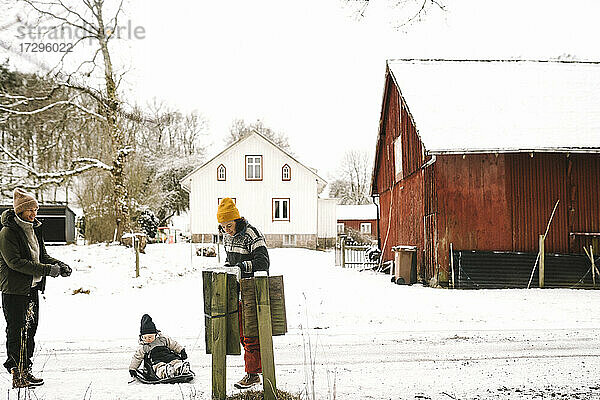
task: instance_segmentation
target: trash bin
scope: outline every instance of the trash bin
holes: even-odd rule
[[[391,248],[394,253],[394,276],[393,281],[397,284],[412,284],[416,282],[417,246],[395,246]]]

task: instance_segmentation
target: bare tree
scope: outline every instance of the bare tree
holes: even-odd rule
[[[58,66],[54,69],[56,80],[60,81],[61,86],[67,87],[86,95],[95,101],[94,107],[97,111],[85,108],[75,101],[56,102],[41,108],[25,111],[30,114],[40,113],[60,105],[67,105],[75,107],[102,121],[106,134],[111,144],[111,161],[110,170],[113,186],[113,202],[115,211],[116,237],[120,237],[129,224],[128,196],[124,172],[128,156],[133,149],[126,142],[125,132],[122,128],[122,106],[118,93],[118,84],[120,80],[113,65],[109,48],[109,43],[114,36],[114,27],[118,27],[118,19],[122,9],[122,1],[117,7],[110,20],[105,20],[105,0],[85,0],[68,4],[62,0],[54,0],[50,2],[44,2],[37,0],[21,0],[40,18],[48,20],[57,25],[54,29],[63,29],[67,27],[84,33],[75,43],[75,47],[85,40],[89,40],[95,45],[95,51],[91,59],[83,61],[73,73],[67,74],[61,71],[64,57],[60,61]],[[76,79],[78,70],[88,68],[86,73],[88,77],[98,68],[102,70],[104,85],[102,89],[89,87]],[[27,102],[34,99],[16,99],[12,105],[4,106],[1,111],[14,114],[19,112],[16,108],[20,101]]]
[[[370,182],[372,163],[370,156],[366,151],[352,150],[348,150],[344,155],[335,178],[330,187],[330,196],[341,199],[341,204],[368,204],[371,202],[369,198]]]
[[[288,137],[283,133],[274,131],[274,130],[266,126],[261,120],[257,120],[256,122],[248,124],[242,119],[235,119],[232,123],[229,134],[225,140],[227,145],[235,142],[254,131],[256,131],[266,137],[288,153],[292,154],[288,139]]]
[[[396,29],[404,29],[425,18],[428,13],[433,9],[435,10],[446,11],[445,0],[343,0],[346,7],[350,9],[353,14],[358,18],[363,18],[367,16],[370,8],[373,8],[379,5],[387,10],[386,14]]]
[[[88,109],[91,103],[83,99],[80,93],[58,85],[51,79],[9,70],[7,65],[0,65],[0,179],[3,195],[12,196],[11,191],[17,186],[37,190],[42,199],[46,187],[51,186],[55,188],[68,182],[71,178],[91,169],[100,168],[109,172],[111,168],[97,158],[97,152],[85,152],[85,148],[90,146],[82,140],[83,132],[94,132],[94,126],[102,123],[104,117]]]

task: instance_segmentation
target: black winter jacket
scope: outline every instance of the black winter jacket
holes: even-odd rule
[[[18,226],[15,220],[16,216],[13,209],[8,209],[1,214],[0,221],[2,228],[0,231],[0,291],[5,294],[29,295],[34,275],[42,276],[42,280],[38,283],[37,287],[43,292],[45,288],[46,281],[46,277],[49,273],[51,266],[59,262],[58,260],[51,257],[47,254],[42,235],[41,226],[41,222],[37,218],[34,222],[34,231],[38,241],[40,250],[39,259],[39,263],[34,261],[29,247],[27,238],[24,231]]]
[[[249,224],[243,217],[242,219],[236,222],[236,234],[232,236],[225,233],[223,239],[224,245],[227,255],[226,259],[229,265],[241,267],[241,278],[248,278],[254,276],[254,271],[266,271],[268,275],[270,263],[264,236],[258,229]]]

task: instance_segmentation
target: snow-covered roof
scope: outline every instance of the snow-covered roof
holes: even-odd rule
[[[600,150],[600,62],[529,61],[505,60],[405,60],[388,60],[388,67],[397,86],[406,103],[426,150],[430,153],[457,152],[479,150],[498,150],[502,151],[521,150],[578,148],[583,152]]]
[[[337,220],[372,220],[377,219],[377,208],[375,204],[368,204],[366,205],[338,205],[336,208],[336,214]]]
[[[309,171],[317,177],[321,181],[325,184],[327,184],[326,180],[319,176],[316,169],[307,166],[302,163],[271,140],[254,129],[253,131],[248,134],[243,136],[236,141],[229,145],[216,155],[206,162],[200,166],[196,168],[180,180],[182,187],[186,190],[190,190],[186,183],[187,179],[203,168],[208,165],[214,160],[238,144],[246,140],[252,136],[256,135],[260,137],[264,140],[272,145],[287,156]]]

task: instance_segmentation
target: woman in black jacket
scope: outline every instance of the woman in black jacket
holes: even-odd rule
[[[0,220],[2,227],[0,231],[0,289],[2,293],[2,306],[6,324],[6,335],[7,359],[3,366],[13,375],[13,388],[42,385],[44,381],[32,375],[31,369],[35,343],[34,339],[39,319],[39,300],[38,291],[44,291],[47,277],[67,276],[71,275],[71,268],[63,262],[49,256],[46,251],[40,226],[41,222],[36,219],[38,204],[33,196],[16,188],[13,195],[13,208],[2,213]]]

